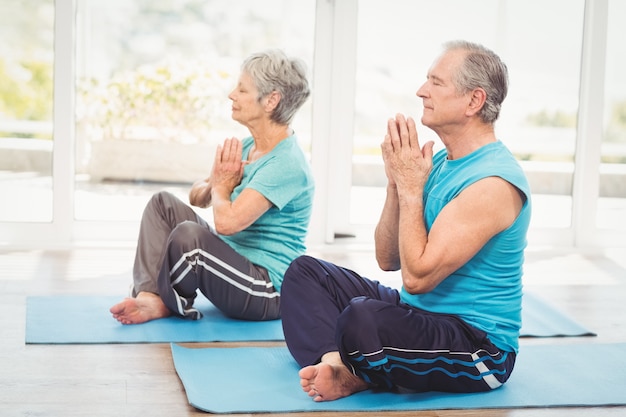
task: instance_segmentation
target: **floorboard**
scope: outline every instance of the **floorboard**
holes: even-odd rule
[[[185,393],[174,369],[168,344],[54,345],[25,345],[25,297],[31,295],[76,294],[124,294],[129,287],[134,249],[129,247],[110,248],[78,248],[71,250],[0,250],[0,416],[131,416],[144,415],[152,417],[191,416],[207,416],[187,404]],[[529,248],[525,268],[524,288],[539,294],[598,334],[595,338],[561,338],[523,339],[522,344],[550,343],[555,344],[626,342],[626,317],[624,303],[626,296],[626,249],[583,251],[559,249]],[[280,417],[335,416],[439,417],[462,416],[500,417],[626,416],[626,407],[581,407],[490,410],[442,410],[415,412],[360,413],[280,413]],[[336,262],[391,285],[397,284],[399,275],[378,272],[370,250],[360,247],[354,250],[341,244],[315,250],[311,254]],[[200,346],[238,346],[251,344],[217,343]],[[281,345],[274,341],[259,345]]]

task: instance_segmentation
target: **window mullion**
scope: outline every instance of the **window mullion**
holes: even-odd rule
[[[585,4],[585,19],[584,19],[580,92],[573,187],[572,223],[575,246],[590,246],[595,244],[594,239],[596,228],[597,204],[599,196],[599,191],[601,144],[603,132],[603,125],[606,53],[608,14],[608,0],[587,0]]]

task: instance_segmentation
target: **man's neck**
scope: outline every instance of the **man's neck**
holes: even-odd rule
[[[497,141],[493,127],[493,125],[487,125],[483,124],[478,126],[461,130],[456,132],[444,133],[440,134],[441,139],[446,148],[449,160],[459,159],[469,154],[486,145]]]

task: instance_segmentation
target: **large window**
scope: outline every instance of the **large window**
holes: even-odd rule
[[[249,136],[248,131],[230,119],[230,102],[226,96],[236,84],[241,62],[249,53],[276,47],[304,60],[311,70],[313,54],[314,1],[271,0],[262,2],[252,1],[201,0],[125,1],[78,0],[76,167],[75,215],[80,220],[137,221],[146,202],[155,189],[168,189],[184,199],[192,182],[209,174],[216,145],[226,138]],[[310,101],[300,112],[294,126],[304,147],[310,147]]]
[[[52,168],[53,56],[54,0],[25,0],[18,2],[3,1],[0,5],[0,87],[0,193],[2,200],[0,207],[0,222],[50,222],[52,218]]]
[[[510,70],[510,89],[495,131],[521,162],[531,182],[534,208],[529,243],[565,245],[622,245],[626,240],[626,97],[624,39],[626,35],[620,17],[626,15],[626,6],[622,0],[497,0],[469,1],[283,0],[26,0],[0,2],[0,194],[0,244],[66,244],[89,241],[134,244],[141,212],[154,191],[167,189],[185,200],[191,181],[209,174],[215,145],[227,137],[248,135],[247,130],[230,119],[229,90],[234,87],[242,60],[252,52],[276,46],[303,59],[309,67],[313,94],[293,123],[302,145],[310,154],[316,182],[316,199],[310,231],[311,243],[329,243],[339,236],[357,236],[357,243],[372,244],[372,231],[383,203],[386,183],[380,150],[387,119],[399,111],[420,119],[422,102],[415,94],[444,41],[462,38],[485,44],[501,55]],[[441,144],[429,129],[419,128],[420,138]]]
[[[600,173],[599,196],[597,203],[597,227],[603,229],[626,231],[626,219],[624,215],[626,211],[626,80],[623,76],[626,72],[626,51],[623,45],[623,41],[626,37],[626,28],[621,17],[626,16],[626,3],[619,0],[610,0],[609,5],[607,36],[604,118],[604,134],[602,140]]]
[[[383,3],[373,0],[361,0],[359,4],[354,153],[352,223],[375,222],[378,218],[366,211],[364,201],[375,202],[374,214],[379,211],[384,191],[385,178],[380,155],[380,144],[384,136],[386,119],[398,112],[413,116],[417,121],[421,116],[421,100],[414,94],[425,80],[428,69],[445,41],[463,39],[481,43],[497,52],[504,60],[510,70],[510,90],[496,127],[497,137],[507,145],[522,163],[531,183],[535,204],[532,225],[536,227],[567,228],[571,225],[572,202],[572,180],[576,135],[584,6],[584,0],[533,0],[524,2],[501,0],[470,2],[461,0],[415,1],[390,0]],[[440,149],[441,143],[429,129],[421,127],[418,132],[424,141],[433,139]],[[375,192],[380,198],[365,200],[361,196]]]

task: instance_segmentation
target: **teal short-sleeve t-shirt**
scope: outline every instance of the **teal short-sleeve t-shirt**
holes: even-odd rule
[[[247,228],[233,235],[221,236],[232,248],[255,264],[263,267],[268,270],[270,278],[275,287],[279,292],[282,282],[284,273],[292,260],[304,253],[306,249],[305,242],[312,209],[314,192],[314,183],[309,163],[297,142],[297,136],[293,135],[278,143],[271,151],[257,160],[245,166],[242,181],[232,192],[231,202],[246,188],[254,189],[272,203],[272,207]],[[254,142],[252,137],[243,139],[243,160],[247,159]]]

